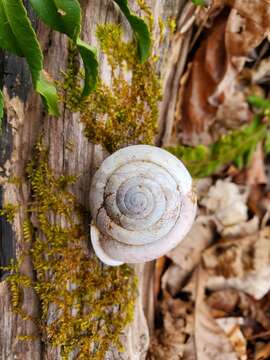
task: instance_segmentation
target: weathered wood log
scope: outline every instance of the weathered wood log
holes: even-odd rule
[[[79,120],[79,114],[72,114],[63,107],[61,116],[57,119],[48,117],[43,107],[41,99],[32,89],[29,71],[25,61],[16,57],[1,53],[0,60],[0,78],[4,85],[4,93],[6,110],[3,125],[3,132],[0,138],[0,166],[1,198],[2,204],[12,203],[21,205],[11,225],[1,217],[0,222],[0,259],[2,267],[9,264],[11,259],[19,255],[26,247],[23,237],[22,229],[27,203],[30,197],[30,190],[25,174],[25,167],[33,156],[34,146],[42,132],[46,144],[49,148],[49,158],[50,166],[56,174],[77,174],[81,175],[73,190],[81,204],[89,208],[88,197],[91,180],[91,176],[106,154],[101,147],[92,145],[83,134],[83,126]],[[33,323],[23,321],[19,315],[12,312],[11,297],[5,278],[3,271],[0,286],[0,360],[24,359],[37,360],[42,359],[55,360],[60,358],[59,351],[43,343]],[[153,328],[153,286],[152,277],[154,266],[150,263],[145,265],[138,265],[136,269],[139,279],[139,292],[133,324],[128,328],[124,340],[126,352],[120,354],[113,350],[107,354],[107,359],[144,359],[149,345],[149,333]],[[156,69],[164,80],[163,87],[166,94],[164,101],[161,105],[160,134],[158,143],[168,142],[174,112],[169,99],[173,98],[174,103],[177,90],[176,84],[180,76],[182,64],[180,70],[177,63],[180,57],[179,51],[186,51],[186,45],[178,45],[176,52],[171,46],[175,44],[176,38],[172,40],[167,30],[163,45],[155,44],[160,56]],[[123,24],[125,33],[131,36],[131,29],[115,4],[109,0],[81,0],[84,18],[83,39],[96,46],[95,30],[97,23],[118,22]],[[31,16],[36,27],[45,57],[45,68],[55,79],[59,79],[61,71],[66,68],[68,49],[68,41],[65,36],[52,31],[37,20],[31,11]],[[171,17],[178,19],[184,6],[185,0],[151,0],[151,6],[155,20],[154,34],[158,33],[158,18],[165,20]],[[38,299],[32,289],[24,289],[23,309],[34,317],[40,312]],[[35,276],[30,257],[25,257],[20,271],[32,278]],[[108,79],[110,76],[102,54],[99,59],[102,77]],[[37,337],[30,341],[20,341],[17,336],[23,334],[37,333]],[[129,0],[131,7],[138,11],[135,0]],[[11,179],[20,179],[20,186],[17,186],[16,181],[7,181]],[[69,142],[73,144],[73,151],[68,146]]]

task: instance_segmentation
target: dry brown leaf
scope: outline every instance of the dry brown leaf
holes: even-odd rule
[[[162,278],[162,289],[167,291],[173,296],[174,296],[180,291],[187,276],[187,272],[179,267],[178,265],[172,264],[168,267]]]
[[[254,235],[245,238],[232,240],[217,244],[206,250],[203,255],[203,261],[209,275],[207,287],[212,290],[216,290],[228,288],[234,288],[243,291],[257,299],[261,299],[270,289],[270,284],[269,280],[270,274],[270,228],[268,227]]]
[[[263,186],[259,185],[255,185],[251,187],[251,189],[248,200],[248,205],[249,209],[261,219],[265,216],[266,212],[270,211],[270,194],[268,190]]]
[[[227,228],[225,227],[221,232],[222,237],[227,239],[231,238],[244,237],[251,235],[257,232],[259,228],[259,218],[256,216],[251,219],[251,220],[230,226]]]
[[[242,325],[245,319],[241,318],[232,317],[230,318],[223,318],[217,319],[217,324],[221,327],[228,337],[237,355],[240,360],[247,360],[247,342],[243,335],[243,334],[240,328],[240,325]]]
[[[244,93],[238,89],[233,88],[231,92],[226,94],[224,101],[218,108],[216,115],[216,120],[220,126],[222,126],[226,128],[231,129],[235,128],[235,124],[239,125],[239,124],[247,122],[251,117],[251,113],[248,105],[246,101],[246,97]]]
[[[220,290],[213,293],[207,298],[207,303],[209,306],[214,317],[228,317],[232,316],[237,313],[246,318],[252,319],[261,324],[262,327],[266,330],[270,330],[270,318],[267,311],[264,310],[262,301],[258,301],[254,299],[250,296],[240,291],[233,289],[226,289],[224,290]]]
[[[194,327],[193,323],[194,319],[193,312],[194,314],[194,303],[191,301],[183,301],[179,299],[173,299],[166,293],[161,305],[163,320],[163,328],[156,332],[156,336],[152,341],[149,358],[157,360],[175,360],[182,359],[184,353],[185,345],[192,332]]]
[[[233,9],[230,14],[227,25],[226,30],[226,48],[232,64],[238,71],[242,70],[247,57],[252,50],[259,45],[266,36],[259,25],[253,21],[252,17],[245,17],[243,13],[242,16],[237,9]]]
[[[195,341],[194,340],[194,336],[191,336],[188,340],[186,344],[185,345],[184,349],[183,360],[197,360],[196,352],[195,349],[194,345]]]
[[[157,331],[156,337],[152,344],[149,359],[161,360],[177,360],[181,359],[186,360],[237,360],[237,357],[229,340],[224,332],[218,325],[216,321],[211,315],[209,307],[205,302],[205,296],[204,292],[207,279],[207,274],[200,266],[194,274],[185,290],[191,288],[194,293],[195,299],[195,308],[194,306],[193,295],[186,301],[171,298],[168,293],[164,292],[164,298],[161,305],[163,320],[163,328]]]
[[[220,1],[212,1],[212,12],[224,7],[223,11],[216,17],[211,28],[205,31],[205,38],[200,42],[200,46],[195,53],[192,65],[189,70],[189,75],[184,85],[180,85],[180,94],[184,94],[182,104],[176,110],[176,117],[180,112],[181,139],[184,143],[195,145],[202,143],[207,144],[214,141],[227,129],[234,129],[251,119],[251,114],[244,93],[246,92],[243,88],[251,85],[242,84],[237,77],[244,68],[246,62],[256,58],[255,48],[270,34],[270,3],[264,0],[228,0]],[[232,7],[230,12],[226,6]],[[220,129],[220,123],[224,124]],[[214,125],[217,120],[218,124]]]
[[[190,231],[183,241],[173,250],[167,254],[167,257],[172,260],[172,265],[167,270],[163,276],[162,281],[162,285],[163,289],[168,289],[173,296],[182,288],[184,282],[189,275],[199,263],[201,258],[201,253],[212,243],[214,236],[213,222],[209,221],[209,217],[199,216],[196,220]]]
[[[207,299],[207,303],[211,309],[211,311],[214,315],[216,311],[219,311],[222,315],[218,317],[222,317],[226,315],[230,315],[234,310],[238,303],[239,297],[238,293],[236,290],[232,289],[227,289],[223,290],[217,291],[211,294]]]
[[[166,262],[166,258],[165,257],[161,257],[156,260],[155,265],[154,284],[154,298],[156,303],[157,301],[161,286],[161,279],[165,266]]]
[[[263,148],[262,143],[259,143],[256,150],[253,155],[251,162],[247,170],[247,174],[246,183],[249,185],[263,184],[267,184],[267,178],[265,166],[264,161],[264,152]]]
[[[246,205],[248,194],[248,187],[240,187],[233,183],[228,179],[226,180],[218,180],[210,189],[206,197],[202,200],[200,204],[206,208],[210,214],[213,214],[218,222],[219,222],[221,227],[227,227],[247,221],[248,217],[248,209]]]
[[[242,19],[238,22],[234,19],[228,29],[229,33],[229,37],[233,37],[228,39],[231,43],[227,45],[231,56],[245,56],[253,49],[260,44],[263,39],[269,35],[270,27],[270,4],[269,0],[213,0],[211,6],[213,9],[217,9],[223,6],[230,6]]]
[[[205,302],[205,288],[207,281],[207,273],[200,267],[197,274],[197,290],[195,308],[195,339],[197,360],[237,360],[238,358],[228,338],[222,329],[220,328],[215,319],[212,318],[209,307]]]
[[[213,183],[213,179],[210,177],[206,178],[205,178],[194,180],[194,184],[195,184],[198,203],[206,196],[209,190]]]
[[[256,353],[255,358],[254,360],[262,360],[269,359],[270,355],[270,344],[268,343],[269,344],[265,344],[258,349]]]
[[[191,67],[189,79],[186,85],[183,98],[181,117],[183,120],[181,123],[181,127],[183,131],[183,137],[185,142],[191,141],[190,138],[193,133],[202,133],[213,122],[216,111],[216,108],[209,103],[208,99],[213,93],[223,77],[226,70],[226,56],[224,39],[224,35],[227,19],[227,14],[223,13],[217,17],[213,24],[212,28],[207,31],[205,38],[201,43],[200,47],[196,53]]]
[[[239,186],[228,179],[226,180],[218,180],[209,190],[207,195],[201,200],[200,204],[205,207],[208,213],[212,214],[212,218],[216,225],[218,231],[222,236],[223,238],[236,237],[243,237],[258,231],[259,219],[256,217],[248,221],[248,208],[246,204],[248,196],[249,190],[248,186]]]
[[[270,4],[269,0],[225,0],[226,4],[229,5],[237,11],[243,18],[247,19],[255,24],[258,28],[260,33],[265,37],[269,34],[270,28]],[[254,42],[250,41],[250,46],[246,45],[244,50],[245,54],[250,48],[252,48],[260,43],[252,41]],[[259,36],[256,34],[249,34],[249,36],[253,35],[255,37]],[[235,51],[239,54],[239,51],[242,47]],[[247,44],[248,39],[241,39],[246,41]]]
[[[225,74],[222,80],[219,84],[215,92],[210,98],[210,102],[218,104],[222,102],[218,99],[224,99],[234,86],[233,84],[237,74],[242,71],[245,64],[254,49],[268,36],[270,29],[270,4],[263,0],[226,0],[225,4],[232,7],[226,26],[225,37],[225,42],[226,52],[228,60]]]
[[[260,84],[269,83],[270,79],[270,60],[268,57],[267,59],[263,59],[259,64],[258,67],[251,72],[251,78],[253,83],[256,84]]]

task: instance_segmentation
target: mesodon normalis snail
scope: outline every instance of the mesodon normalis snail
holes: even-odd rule
[[[90,193],[90,206],[92,218],[91,231],[91,241],[96,254],[103,263],[113,266],[121,265],[123,263],[138,263],[152,260],[163,255],[178,245],[188,232],[193,224],[196,212],[196,198],[192,186],[192,179],[189,173],[181,161],[171,154],[163,149],[147,145],[134,145],[119,150],[104,160],[100,167],[93,177]]]

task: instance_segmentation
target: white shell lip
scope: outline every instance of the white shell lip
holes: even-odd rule
[[[181,161],[170,153],[163,149],[148,145],[133,145],[119,150],[104,160],[100,167],[94,176],[92,182],[90,194],[90,207],[93,220],[91,227],[91,239],[94,250],[102,262],[111,266],[118,266],[124,263],[137,263],[150,261],[163,255],[178,245],[188,232],[193,224],[196,213],[196,198],[192,186],[192,179],[189,173]],[[174,210],[175,223],[165,236],[161,236],[161,238],[156,238],[150,234],[150,238],[142,241],[142,236],[148,236],[145,232],[125,230],[111,220],[105,208],[105,195],[106,187],[110,178],[114,173],[119,174],[119,169],[126,166],[128,170],[124,175],[124,179],[129,176],[134,177],[138,168],[137,161],[147,164],[145,165],[150,167],[145,176],[150,176],[155,180],[160,181],[153,170],[158,166],[167,171],[175,183],[173,189],[179,202],[178,213]],[[172,209],[169,202],[168,211],[164,217],[165,221],[171,214]],[[121,186],[123,179],[120,171],[119,183]],[[170,197],[166,200],[176,202]],[[155,233],[155,228],[149,229]],[[115,179],[118,181],[118,174]],[[134,169],[131,164],[134,163]],[[173,185],[168,184],[169,187]]]
[[[90,230],[91,240],[94,251],[98,258],[105,264],[111,266],[119,266],[123,264],[123,262],[115,260],[109,257],[104,251],[100,242],[100,233],[96,226],[95,225],[91,225]]]

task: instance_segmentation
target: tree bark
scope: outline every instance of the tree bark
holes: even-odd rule
[[[56,174],[82,174],[74,187],[74,193],[82,204],[89,210],[88,198],[92,175],[107,154],[101,147],[92,144],[83,136],[83,126],[79,120],[79,114],[72,114],[64,108],[59,119],[48,117],[44,110],[40,97],[33,91],[28,67],[24,60],[2,53],[0,59],[0,78],[4,84],[5,112],[2,135],[0,139],[0,164],[1,204],[13,203],[21,204],[12,225],[2,218],[0,220],[0,259],[2,267],[9,264],[11,259],[19,255],[25,248],[22,231],[25,210],[30,196],[29,185],[25,177],[25,166],[33,156],[34,147],[41,133],[49,150],[49,160],[50,166]],[[0,359],[7,360],[19,359],[28,360],[46,359],[51,360],[60,359],[59,350],[44,345],[33,324],[22,320],[20,316],[12,312],[10,293],[5,278],[6,274],[2,272],[0,287]],[[127,329],[124,341],[126,352],[119,354],[113,350],[108,353],[106,359],[144,359],[149,345],[149,334],[153,328],[153,277],[154,263],[150,263],[143,265],[137,265],[136,269],[139,279],[139,293],[135,311],[134,323]],[[161,56],[156,67],[161,76],[165,93],[164,101],[160,104],[160,133],[157,140],[159,144],[168,142],[172,127],[177,86],[183,66],[178,60],[186,56],[180,54],[181,50],[186,52],[187,45],[181,40],[179,46],[179,36],[171,38],[167,29],[163,45],[154,44]],[[96,47],[95,30],[97,23],[121,22],[126,35],[132,36],[132,32],[126,20],[111,0],[81,0],[84,22],[82,38]],[[66,36],[53,31],[37,20],[30,9],[30,14],[36,29],[45,56],[45,68],[55,79],[59,79],[61,70],[65,70],[68,52],[68,42]],[[171,17],[178,19],[178,28],[183,20],[180,16],[184,6],[185,0],[153,0],[149,0],[155,20],[154,37],[158,32],[158,18],[160,17],[165,21]],[[29,289],[24,291],[23,308],[29,314],[37,316],[39,312],[39,303],[33,290]],[[30,277],[34,276],[30,257],[26,258],[21,270]],[[104,59],[101,54],[99,60],[102,77],[108,79],[110,75],[105,65]],[[19,341],[18,334],[30,334],[37,333],[37,338],[30,341]],[[20,179],[20,187],[7,179],[11,177]],[[130,5],[139,14],[135,0],[129,0]],[[66,144],[73,143],[73,152]]]

